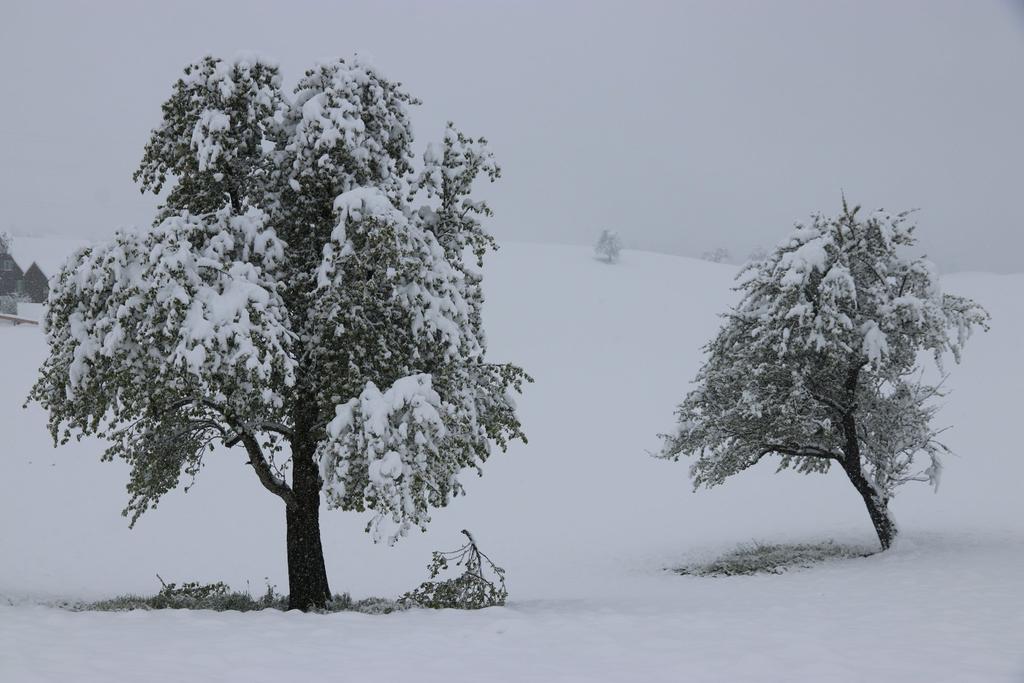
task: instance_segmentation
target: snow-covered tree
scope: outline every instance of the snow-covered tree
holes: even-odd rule
[[[763,261],[750,264],[738,277],[741,300],[725,317],[723,328],[705,348],[707,356],[694,387],[679,407],[676,433],[666,436],[661,457],[697,456],[690,469],[695,487],[710,487],[770,456],[779,456],[779,469],[792,468],[804,473],[824,472],[834,465],[841,467],[865,503],[883,548],[889,547],[897,531],[887,507],[898,485],[911,481],[938,483],[944,446],[936,440],[938,431],[932,424],[939,387],[923,378],[920,352],[930,352],[941,373],[944,355],[957,360],[973,327],[987,327],[987,313],[970,299],[943,293],[933,264],[903,254],[915,241],[908,215],[879,212],[865,219],[844,203],[838,218],[818,217],[798,228]]]
[[[0,254],[8,253],[12,242],[10,235],[6,232],[0,231]]]
[[[121,458],[131,466],[127,514],[133,522],[185,476],[195,477],[215,444],[243,448],[257,481],[284,502],[291,608],[322,607],[330,596],[319,531],[321,493],[329,508],[372,512],[367,530],[391,542],[430,521],[429,511],[462,492],[458,476],[466,467],[479,471],[495,443],[504,449],[510,439],[524,438],[512,396],[528,378],[518,366],[488,362],[481,320],[483,254],[496,246],[480,222],[491,210],[470,195],[474,179],[499,175],[484,140],[468,138],[449,124],[440,148],[428,147],[420,163],[414,157],[408,107],[418,102],[361,58],[324,63],[306,72],[291,97],[282,91],[278,67],[259,58],[205,59],[188,67],[174,87],[135,176],[145,191],[170,190],[151,230],[119,232],[109,244],[80,251],[54,279],[46,322],[50,353],[31,396],[50,411],[49,427],[58,442],[83,433],[109,439],[105,459]]]
[[[619,260],[621,248],[621,240],[619,236],[616,232],[605,229],[602,232],[595,246],[595,253],[597,257],[608,263],[613,263]]]

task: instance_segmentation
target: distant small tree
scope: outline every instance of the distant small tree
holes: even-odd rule
[[[23,293],[12,292],[4,295],[0,295],[0,314],[16,315],[18,303],[29,300]],[[5,254],[9,253],[13,240],[9,234],[0,230],[0,254]]]
[[[906,212],[892,216],[881,211],[864,220],[844,203],[838,219],[816,216],[760,262],[750,264],[738,277],[741,300],[725,317],[725,325],[705,348],[707,356],[694,387],[678,408],[678,429],[665,439],[661,457],[696,456],[690,471],[695,486],[712,487],[770,455],[780,456],[779,469],[793,468],[802,473],[825,472],[833,465],[841,467],[865,503],[883,549],[889,547],[897,531],[888,509],[897,486],[910,481],[938,483],[944,446],[936,440],[939,431],[931,425],[940,383],[925,382],[918,361],[920,351],[930,351],[941,372],[944,354],[951,353],[956,361],[974,327],[987,328],[988,313],[972,300],[943,293],[935,267],[925,259],[911,259],[901,253],[916,242]],[[928,457],[925,467],[915,467],[916,457]]]
[[[595,247],[595,254],[600,258],[608,263],[613,263],[619,260],[621,248],[621,241],[619,235],[615,232],[607,230],[603,230]]]
[[[701,259],[707,261],[715,263],[726,263],[730,261],[731,255],[728,249],[720,247],[710,251],[705,252],[701,255]]]
[[[462,492],[460,471],[479,470],[493,449],[523,435],[512,397],[528,378],[519,367],[487,361],[482,319],[482,258],[497,245],[481,223],[491,210],[471,194],[475,180],[500,176],[485,140],[466,137],[449,123],[440,146],[428,146],[419,162],[413,152],[409,107],[419,102],[360,58],[322,63],[304,74],[291,97],[284,91],[278,67],[261,59],[205,59],[187,67],[162,108],[164,118],[152,134],[135,177],[146,191],[170,190],[150,230],[118,232],[109,243],[80,251],[54,279],[46,319],[50,352],[30,397],[49,410],[49,427],[56,442],[87,434],[108,439],[105,460],[122,459],[131,466],[127,509],[132,523],[185,476],[195,477],[214,444],[244,449],[251,477],[281,502],[285,519],[290,608],[324,607],[330,595],[320,536],[319,506],[374,513],[366,529],[389,541],[429,522],[431,512]]]
[[[13,293],[6,295],[0,295],[0,313],[12,315],[17,315],[18,311],[18,303],[30,303],[30,298],[26,295],[22,293]]]

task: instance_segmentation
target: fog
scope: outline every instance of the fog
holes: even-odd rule
[[[841,194],[867,208],[916,209],[923,249],[946,270],[1024,271],[1024,226],[1019,205],[1024,149],[1024,6],[1014,2],[916,0],[857,2],[331,2],[245,3],[33,2],[5,0],[0,10],[3,105],[0,109],[0,231],[99,239],[121,226],[149,224],[157,199],[141,195],[130,177],[172,84],[186,64],[204,55],[253,51],[278,59],[289,84],[314,62],[361,53],[423,100],[414,117],[419,146],[440,136],[446,119],[491,141],[505,175],[487,194],[497,214],[491,227],[501,240],[590,244],[605,227],[620,232],[627,247],[690,255],[723,246],[741,260],[755,245],[772,245],[808,213],[837,211]]]

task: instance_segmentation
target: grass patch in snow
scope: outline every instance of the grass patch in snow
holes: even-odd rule
[[[277,593],[275,587],[268,585],[265,593],[255,597],[248,591],[235,591],[223,582],[208,584],[189,582],[182,584],[164,583],[157,595],[145,596],[129,594],[95,602],[62,603],[58,606],[75,611],[116,611],[178,609],[246,612],[270,609],[287,611],[288,596]],[[323,612],[358,612],[368,614],[385,614],[406,608],[394,601],[383,598],[367,598],[354,601],[348,593],[334,595]]]
[[[744,544],[733,550],[710,562],[687,565],[674,570],[678,574],[704,576],[722,576],[751,575],[760,573],[779,574],[795,568],[807,568],[815,564],[829,560],[867,557],[877,552],[866,547],[841,545],[830,540],[825,542],[797,544],[771,544],[756,542]]]

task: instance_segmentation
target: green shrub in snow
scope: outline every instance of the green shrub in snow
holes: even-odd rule
[[[161,578],[162,589],[154,596],[125,595],[92,603],[67,603],[60,606],[77,611],[114,611],[180,609],[246,612],[269,609],[288,610],[288,596],[278,593],[274,586],[269,585],[263,594],[255,597],[248,591],[234,591],[226,584],[222,582],[203,584],[196,582],[187,582],[180,585],[173,583],[164,583]],[[348,593],[333,595],[323,612],[357,612],[369,614],[386,614],[404,608],[392,600],[372,597],[354,601]]]
[[[791,544],[768,544],[757,542],[741,545],[736,549],[710,562],[688,565],[675,570],[679,574],[702,576],[720,576],[749,575],[761,573],[779,574],[794,568],[806,568],[826,560],[866,557],[874,553],[865,547],[840,545],[831,540],[821,543]]]

